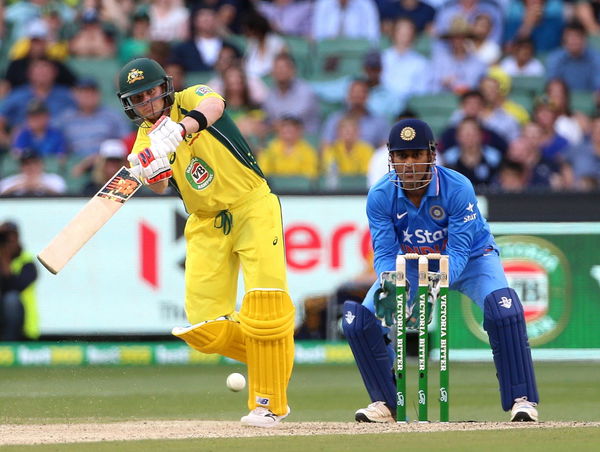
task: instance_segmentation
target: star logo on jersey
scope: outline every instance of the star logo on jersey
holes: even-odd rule
[[[412,243],[412,238],[413,234],[410,234],[408,229],[407,229],[403,231],[403,241],[406,242],[413,244]]]
[[[468,206],[466,208],[467,211],[472,212],[473,212],[474,207],[474,203],[468,203]]]
[[[138,69],[133,68],[135,69],[131,69],[127,76],[127,84],[131,84],[139,80],[143,80],[144,78],[144,72]]]

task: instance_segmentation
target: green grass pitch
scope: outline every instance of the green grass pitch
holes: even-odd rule
[[[236,394],[226,389],[225,380],[228,374],[235,371],[245,373],[243,366],[216,366],[13,368],[0,369],[0,424],[107,422],[130,420],[181,419],[237,421],[246,411],[246,390]],[[419,445],[425,450],[509,450],[511,444],[529,444],[525,450],[600,450],[600,428],[572,428],[551,430],[524,430],[421,433],[404,433],[380,435],[209,439],[158,441],[143,441],[36,446],[9,446],[2,450],[239,450],[276,450],[284,445],[286,452],[310,449],[317,451],[358,450],[365,451],[398,450],[398,444]],[[289,421],[329,421],[352,422],[355,409],[368,405],[369,401],[355,366],[332,366],[298,365],[295,370],[289,389],[289,398],[292,411]],[[600,362],[546,362],[536,364],[541,403],[539,408],[542,421],[600,421]],[[451,400],[450,415],[452,421],[506,421],[509,416],[500,409],[495,371],[492,363],[451,363]],[[416,399],[410,395],[416,393],[416,370],[412,362],[408,370],[409,394],[409,417],[416,418]],[[430,417],[435,420],[438,412],[435,397],[437,386],[436,365],[430,367]]]

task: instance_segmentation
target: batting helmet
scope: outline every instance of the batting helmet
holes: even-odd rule
[[[407,118],[399,121],[393,126],[390,132],[387,146],[389,151],[389,171],[388,176],[392,183],[406,190],[418,190],[427,186],[432,181],[432,168],[435,164],[436,145],[432,131],[428,124],[421,120],[413,118]],[[409,162],[396,159],[392,154],[397,151],[418,151],[425,150],[429,151],[427,161],[425,162]]]
[[[389,134],[388,147],[388,151],[427,149],[435,152],[435,140],[431,129],[428,124],[421,120],[414,118],[407,118],[399,121],[393,126]]]
[[[144,121],[150,118],[140,114],[136,107],[138,107],[144,103],[134,103],[131,98],[132,96],[153,88],[160,85],[163,85],[162,93],[146,102],[152,102],[163,97],[164,101],[163,107],[161,110],[154,112],[152,116],[159,116],[173,105],[174,99],[174,90],[171,76],[167,75],[165,71],[159,63],[154,60],[147,58],[139,58],[131,61],[121,68],[118,79],[119,89],[117,94],[124,108],[126,115],[138,125],[142,125]]]

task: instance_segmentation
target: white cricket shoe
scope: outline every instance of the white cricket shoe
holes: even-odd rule
[[[538,422],[538,413],[536,407],[538,403],[531,402],[527,400],[527,397],[522,397],[516,399],[511,411],[511,421],[516,422]]]
[[[355,414],[355,420],[358,422],[389,423],[393,423],[395,421],[390,410],[384,402],[380,401],[372,402],[368,407],[357,410]]]
[[[287,413],[284,415],[276,415],[271,411],[264,407],[260,407],[260,406],[249,412],[249,414],[241,418],[241,423],[245,425],[257,427],[269,428],[277,426],[280,422],[290,414],[290,409],[288,405],[287,409]]]

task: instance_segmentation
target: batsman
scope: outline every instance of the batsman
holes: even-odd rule
[[[485,220],[479,211],[473,186],[467,178],[455,171],[436,165],[436,146],[431,128],[419,119],[403,119],[394,125],[388,135],[389,172],[370,189],[366,208],[374,251],[374,267],[380,277],[368,292],[363,303],[345,302],[342,326],[372,403],[356,412],[355,419],[360,422],[396,422],[396,386],[393,368],[395,352],[388,334],[396,309],[394,284],[386,279],[387,272],[394,272],[397,254],[416,253],[420,254],[441,253],[449,256],[450,288],[466,295],[484,312],[483,326],[489,337],[498,379],[502,410],[511,412],[511,421],[538,421],[538,394],[522,305],[516,292],[508,286],[496,243]],[[408,262],[407,277],[409,283],[407,327],[417,328],[420,315],[415,298],[419,281],[415,260]],[[440,281],[435,266],[440,261],[435,261],[429,279],[435,292]],[[431,321],[431,308],[424,317]]]
[[[248,145],[226,111],[224,99],[206,85],[195,85],[175,93],[171,79],[156,61],[140,57],[124,65],[119,74],[119,98],[127,116],[139,126],[136,140],[129,160],[132,170],[156,193],[164,193],[169,185],[179,194],[189,215],[185,228],[186,248],[185,277],[185,310],[190,326],[173,328],[172,333],[200,352],[215,353],[246,363],[249,377],[248,415],[241,417],[242,424],[259,427],[274,427],[289,414],[287,390],[294,359],[294,307],[287,288],[282,221],[279,200],[271,191]],[[243,272],[245,291],[240,311],[235,312],[239,267]]]

